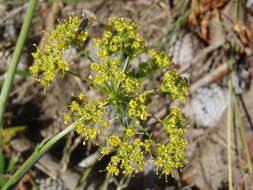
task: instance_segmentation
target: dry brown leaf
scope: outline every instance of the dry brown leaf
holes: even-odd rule
[[[233,29],[234,29],[236,33],[237,32],[242,43],[247,46],[253,51],[253,27],[246,26],[239,23],[235,23],[237,24],[234,24]]]
[[[210,19],[210,12],[207,12],[202,18],[200,24],[200,36],[203,40],[207,40],[208,36],[209,21]]]
[[[226,164],[224,160],[225,155],[224,152],[224,147],[214,141],[216,140],[211,137],[210,135],[206,140],[202,140],[199,144],[198,149],[194,158],[187,166],[187,167],[184,171],[182,179],[188,184],[192,184],[202,190],[219,189],[222,185],[222,184],[226,179]],[[211,139],[213,140],[208,140]]]
[[[225,5],[228,1],[226,0],[209,0],[199,3],[197,2],[199,1],[194,0],[192,3],[191,8],[192,6],[192,11],[189,17],[189,20],[192,24],[196,25],[202,22],[197,20],[199,19],[197,18],[201,17],[202,14],[207,13],[205,12],[209,12],[213,9],[217,9],[220,8]],[[207,15],[205,14],[204,18]],[[202,20],[201,18],[200,20]]]
[[[253,56],[252,55],[248,57],[247,56],[247,61],[246,61],[248,65],[252,68],[253,68]],[[253,149],[253,146],[252,147]]]
[[[220,13],[217,9],[212,11],[210,20],[209,25],[209,35],[208,33],[209,39],[209,44],[211,45],[217,43],[219,41],[225,41],[225,33],[223,24],[220,18]]]
[[[199,24],[198,19],[199,16],[202,12],[202,8],[200,6],[199,2],[195,0],[192,0],[191,2],[191,6],[192,10],[188,18],[189,22],[193,24],[194,25],[195,25]]]
[[[209,0],[199,3],[195,1],[192,1],[192,11],[188,19],[190,23],[191,23],[194,25],[199,25],[200,29],[200,31],[199,35],[203,40],[208,41],[209,32],[208,30],[210,27],[210,21],[213,10],[218,9],[219,9],[223,6],[229,1],[226,0]]]
[[[18,190],[28,190],[32,189],[32,186],[33,182],[31,178],[27,175],[25,175],[18,184]]]
[[[222,7],[222,6],[229,1],[226,0],[206,0],[208,1],[204,1],[202,4],[203,6],[209,9],[213,9]]]
[[[186,137],[192,138],[192,139],[200,137],[204,135],[206,135],[207,131],[206,133],[207,130],[202,128],[198,129],[196,129],[190,128],[192,129],[188,129],[186,132]]]
[[[250,156],[253,157],[253,136],[251,135],[248,140],[248,145]]]

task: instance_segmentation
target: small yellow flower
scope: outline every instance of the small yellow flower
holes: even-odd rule
[[[108,165],[106,169],[107,169],[107,171],[113,175],[117,176],[119,173],[119,168],[118,170],[117,166],[112,165]]]
[[[136,115],[136,110],[135,109],[131,109],[131,107],[128,111],[128,114],[131,115]]]
[[[97,54],[96,52],[97,56],[101,57],[105,57],[108,56],[108,52],[104,50],[100,50],[102,51],[98,51]]]
[[[91,65],[91,69],[95,70],[99,70],[99,64],[97,63],[92,63]]]
[[[101,151],[102,156],[103,155],[106,155],[110,154],[112,150],[107,148],[103,148]]]
[[[76,101],[72,101],[71,107],[71,111],[78,111],[80,107],[78,103]]]
[[[83,133],[85,125],[84,124],[82,120],[77,120],[79,121],[76,121],[75,125],[76,129],[75,129],[78,134],[79,134]]]
[[[67,124],[71,119],[71,114],[69,113],[63,113],[64,117],[64,124]]]
[[[132,137],[133,136],[137,133],[136,132],[133,128],[124,128],[125,133],[128,137]]]
[[[115,135],[111,135],[113,136],[109,136],[108,139],[108,144],[112,146],[118,146],[121,142],[120,138],[117,136]]]
[[[103,120],[102,119],[101,124],[103,127],[108,127],[109,125],[109,121],[107,120]]]
[[[82,93],[80,93],[79,96],[78,96],[80,100],[84,101],[86,98],[86,94]]]
[[[153,140],[148,139],[150,140],[145,139],[143,145],[146,151],[149,152],[151,151],[152,141]]]
[[[85,134],[87,138],[93,139],[96,138],[96,137],[99,132],[100,131],[96,129],[92,127],[93,128],[86,128],[85,133],[83,134]]]
[[[105,31],[104,34],[104,38],[110,39],[113,35],[111,31]],[[97,44],[96,43],[96,45],[97,45]]]

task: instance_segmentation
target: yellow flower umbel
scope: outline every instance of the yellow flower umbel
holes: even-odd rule
[[[106,127],[108,126],[108,122],[103,118],[105,113],[105,105],[103,104],[99,104],[101,103],[101,99],[99,99],[95,101],[87,101],[86,96],[84,93],[80,93],[78,97],[79,101],[72,101],[71,105],[70,106],[70,112],[64,114],[65,118],[65,122],[67,123],[71,120],[68,118],[72,118],[72,120],[76,120],[76,132],[79,134],[84,134],[86,140],[96,138],[97,134],[101,132],[97,126],[96,128],[96,124],[102,127]]]
[[[121,143],[117,145],[117,148],[116,155],[112,156],[111,160],[106,169],[107,171],[113,175],[118,175],[120,170],[117,168],[121,168],[124,174],[129,174],[133,175],[141,171],[144,167],[145,162],[144,159],[144,152],[145,148],[144,147],[144,143],[138,138],[137,138],[130,141],[124,141]]]
[[[171,60],[166,54],[164,51],[159,51],[152,49],[154,50],[151,50],[148,52],[151,58],[154,62],[155,66],[156,64],[158,68],[167,67],[165,66],[170,66],[172,64]]]
[[[100,49],[100,50],[97,54],[98,56],[103,57],[109,56],[113,54],[113,53],[120,52],[125,53],[128,57],[132,58],[137,56],[146,51],[146,47],[145,46],[143,37],[140,36],[137,31],[138,27],[138,25],[127,19],[121,18],[110,18],[107,23],[107,27],[108,29],[104,34],[103,39],[95,39],[94,42]]]
[[[31,70],[33,76],[42,84],[40,85],[46,86],[50,84],[55,77],[58,72],[61,71],[64,73],[64,71],[68,71],[71,64],[63,59],[63,52],[68,49],[72,46],[75,46],[86,40],[88,33],[84,31],[77,33],[78,27],[81,22],[82,22],[82,18],[75,16],[72,17],[70,17],[62,23],[58,25],[55,30],[53,30],[45,41],[45,45],[43,49],[39,49],[37,46],[37,51],[31,54],[34,58],[34,64],[30,68],[30,72]]]
[[[142,120],[147,120],[148,116],[149,116],[148,111],[148,105],[150,102],[150,98],[148,93],[146,92],[142,92],[144,93],[140,93],[137,97],[130,100],[129,105],[129,109],[128,111],[129,115],[136,116],[140,118]]]
[[[164,79],[162,84],[161,87],[161,91],[164,92],[169,92],[173,99],[174,98],[178,98],[183,101],[185,101],[187,92],[188,90],[188,86],[187,81],[183,78],[175,71],[171,70],[172,71],[167,71],[164,75]]]
[[[184,125],[185,120],[185,116],[183,115],[178,107],[173,107],[171,111],[171,114],[164,119],[162,123],[163,123],[165,129],[170,139],[169,141],[164,144],[159,143],[155,146],[157,146],[157,159],[155,163],[155,165],[159,166],[162,170],[162,174],[168,175],[169,174],[175,169],[182,168],[185,160],[185,148],[187,144],[187,141],[184,135],[186,130],[185,126]]]
[[[106,81],[110,81],[115,80],[119,81],[123,80],[125,75],[124,74],[120,69],[119,65],[120,63],[120,59],[119,57],[116,57],[108,59],[108,61],[104,61],[96,63],[95,62],[91,64],[91,68],[94,70],[98,71],[95,78],[95,84],[100,84]]]
[[[97,54],[100,60],[96,62],[92,61],[90,66],[93,71],[91,76],[87,79],[72,72],[65,72],[70,70],[70,63],[63,59],[63,52],[73,46],[78,46],[86,40],[88,34],[84,31],[80,30],[80,25],[86,25],[88,20],[82,20],[82,18],[73,16],[57,26],[50,34],[43,49],[37,48],[37,51],[33,53],[34,61],[34,65],[30,69],[34,77],[44,86],[49,85],[59,72],[71,73],[86,81],[94,90],[98,90],[100,94],[104,98],[89,100],[84,92],[76,96],[69,107],[69,112],[64,113],[65,123],[74,122],[76,133],[84,135],[85,141],[92,141],[101,148],[100,150],[102,155],[107,155],[111,154],[111,160],[106,168],[109,173],[116,176],[122,173],[128,175],[134,175],[142,170],[147,162],[151,162],[161,169],[161,173],[166,175],[170,174],[175,169],[182,168],[185,157],[185,149],[187,142],[184,136],[185,130],[185,118],[178,107],[172,108],[170,114],[162,120],[153,116],[149,111],[148,107],[154,97],[168,93],[174,98],[185,99],[188,88],[186,81],[175,71],[169,70],[169,67],[172,63],[168,55],[164,52],[153,49],[149,50],[145,43],[144,39],[138,34],[137,30],[139,26],[130,20],[121,18],[110,18],[106,24],[106,30],[103,35],[102,39],[95,39],[94,43],[98,46],[99,50]],[[168,140],[163,143],[157,138],[152,139],[152,130],[146,129],[144,125],[148,122],[149,116],[161,123],[168,136]],[[161,87],[147,90],[143,89],[142,80],[160,70],[165,71],[163,70],[168,69],[165,73]],[[134,59],[138,59],[144,53],[149,54],[148,58],[145,62],[133,65]],[[113,122],[115,125],[110,126]]]
[[[113,88],[109,91],[120,91],[133,92],[141,88],[141,83],[140,79],[135,76],[130,74],[128,70],[128,65],[129,67],[131,61],[134,57],[138,56],[146,51],[146,47],[143,38],[137,33],[138,25],[134,23],[127,19],[121,18],[110,18],[107,23],[107,29],[104,33],[102,39],[95,39],[94,41],[95,45],[99,47],[97,54],[101,59],[103,61],[92,63],[90,68],[97,71],[95,78],[94,83],[98,85],[104,85],[101,83],[106,83],[106,85]]]

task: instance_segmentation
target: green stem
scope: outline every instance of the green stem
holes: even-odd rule
[[[3,128],[3,121],[6,104],[10,91],[13,81],[15,72],[25,43],[31,23],[33,14],[34,13],[37,2],[37,0],[30,0],[30,2],[26,12],[23,24],[21,30],[15,49],[10,66],[9,67],[7,73],[6,78],[4,81],[1,93],[0,102],[0,129]]]
[[[127,58],[123,67],[122,73],[123,72],[125,72],[129,64],[129,57],[127,57]],[[121,82],[120,80],[117,84],[116,89],[116,93],[118,90]]]
[[[79,78],[81,80],[82,80],[86,82],[92,83],[93,81],[90,79],[83,77],[78,74],[71,71],[65,71],[63,72],[67,72],[66,73]]]
[[[233,100],[233,92],[231,79],[230,78],[228,82],[229,90],[229,100],[227,116],[227,159],[228,165],[227,163],[228,169],[228,176],[229,190],[232,190],[233,188],[232,168],[232,152],[231,148],[232,142],[231,143],[232,134],[231,129],[232,131],[232,118],[233,112],[232,108]]]
[[[87,54],[85,54],[91,63],[92,62],[96,62]]]
[[[236,0],[236,17],[237,21],[240,21],[241,17],[240,19],[241,7],[241,1],[240,0]]]
[[[249,172],[251,176],[252,179],[253,177],[253,168],[252,164],[251,159],[249,148],[247,142],[247,137],[244,129],[245,127],[242,120],[241,114],[239,108],[239,106],[237,102],[235,102],[235,107],[236,119],[239,123],[239,128],[242,141],[243,149],[246,153],[246,157],[249,169]]]
[[[79,181],[79,185],[74,189],[76,190],[81,190],[81,187],[85,181],[86,181],[92,170],[95,164],[95,162],[93,165],[86,169],[81,178]]]
[[[101,185],[99,189],[102,190],[107,190],[108,188],[108,184],[110,183],[111,175],[109,172],[107,172],[106,177],[102,185]]]
[[[75,123],[73,123],[60,132],[54,136],[44,139],[41,143],[36,146],[35,150],[31,155],[16,172],[11,177],[3,187],[2,190],[7,190],[19,180],[20,180],[23,175],[42,157],[50,148],[66,135],[72,131],[75,127]]]

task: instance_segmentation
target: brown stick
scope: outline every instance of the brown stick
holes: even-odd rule
[[[190,93],[192,93],[198,89],[199,88],[212,82],[218,81],[219,80],[229,73],[231,69],[231,65],[227,63],[224,63],[217,68],[209,73],[209,74],[197,81],[193,84],[190,87]]]

